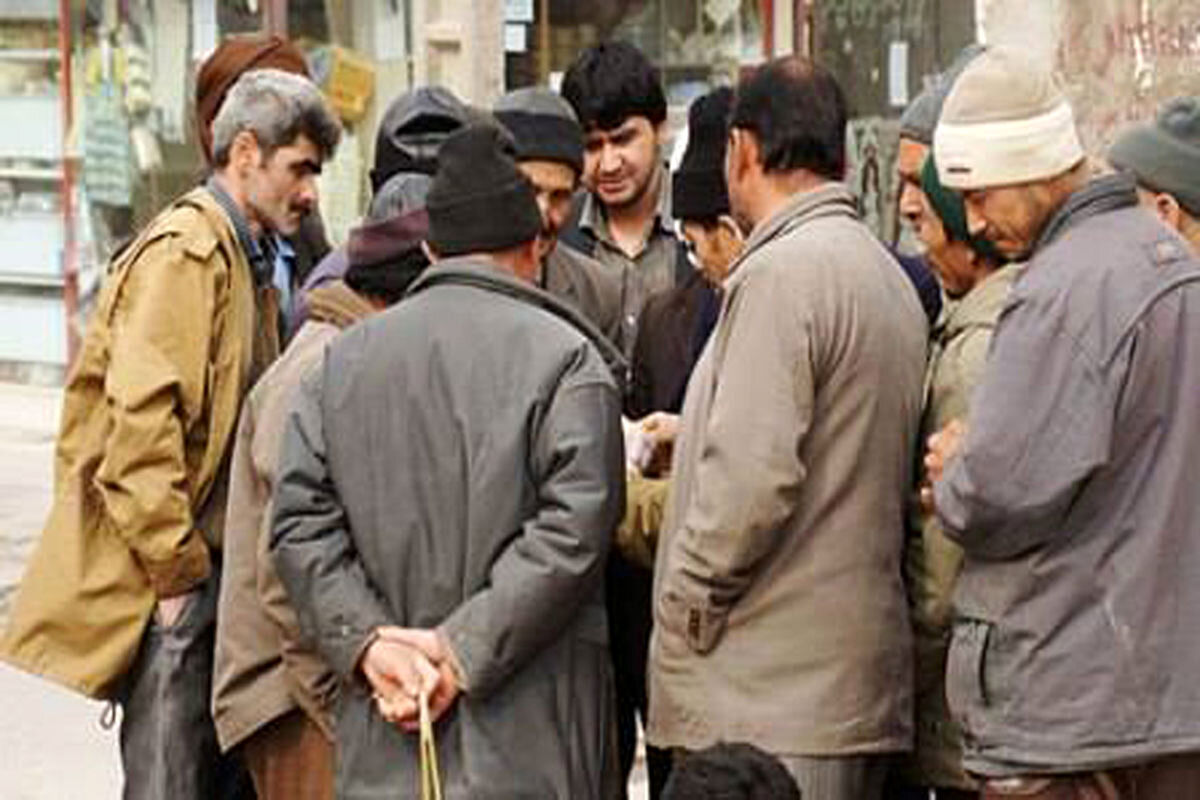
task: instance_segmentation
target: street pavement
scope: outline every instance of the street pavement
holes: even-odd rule
[[[0,709],[4,714],[0,735],[0,800],[106,800],[120,797],[121,777],[116,731],[106,731],[98,724],[105,706],[0,663]],[[38,537],[52,497],[53,446],[62,396],[61,390],[0,382],[0,626],[7,617],[7,609],[25,562]],[[643,761],[640,757],[630,785],[630,800],[641,800],[648,795]]]
[[[99,723],[104,706],[45,681],[0,664],[0,708],[5,718],[0,727],[0,799],[5,800],[106,800],[120,797],[121,778],[116,732],[103,730]],[[5,618],[9,601],[29,553],[35,543],[51,500],[53,441],[62,394],[60,390],[0,383],[0,618]]]

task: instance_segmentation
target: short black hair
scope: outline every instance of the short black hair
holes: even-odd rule
[[[848,107],[844,93],[831,73],[811,60],[797,56],[787,56],[767,62],[755,70],[738,84],[730,125],[731,129],[744,129],[753,133],[758,141],[762,166],[766,172],[805,169],[829,179],[843,179],[846,164],[845,143]]]
[[[801,792],[791,775],[778,759],[756,747],[745,743],[721,743],[706,749],[688,754],[675,764],[662,794],[662,800],[801,800]]]
[[[630,117],[644,116],[656,127],[667,118],[667,105],[658,71],[640,50],[628,42],[614,41],[596,44],[581,53],[566,72],[561,85],[561,94],[573,108],[585,133],[593,129],[610,130],[621,125]]]

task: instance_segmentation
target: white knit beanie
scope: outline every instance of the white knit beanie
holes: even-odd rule
[[[1084,158],[1070,106],[1050,73],[1009,48],[989,48],[969,65],[955,83],[947,99],[934,134],[934,150],[941,182],[950,189],[966,190],[1024,183],[1050,178],[1069,170]]]

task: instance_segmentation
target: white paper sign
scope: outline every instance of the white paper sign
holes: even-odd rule
[[[907,41],[895,41],[890,44],[888,64],[888,79],[889,101],[892,106],[903,107],[909,104],[908,79],[909,45]]]
[[[534,0],[505,0],[505,22],[521,22],[526,23],[534,21]]]
[[[512,53],[523,53],[527,51],[527,27],[523,24],[505,24],[505,52]]]

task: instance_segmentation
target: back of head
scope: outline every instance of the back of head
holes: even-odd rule
[[[307,64],[301,51],[292,42],[277,35],[232,36],[220,44],[199,68],[196,81],[196,117],[198,137],[206,163],[213,164],[212,128],[213,122],[230,89],[242,74],[252,69],[272,68],[308,77]]]
[[[493,108],[494,116],[512,134],[518,160],[535,160],[562,163],[572,167],[578,176],[583,167],[583,135],[573,109],[561,96],[546,88],[531,87],[516,90],[501,97]]]
[[[465,104],[450,91],[440,86],[427,86],[400,95],[390,104],[380,121],[376,139],[374,163],[370,176],[372,191],[377,191],[394,175],[401,172],[418,172],[432,176],[436,170],[439,149],[449,134],[465,125],[471,116]]]
[[[936,76],[928,86],[910,103],[900,118],[899,137],[911,139],[925,145],[931,145],[935,128],[947,97],[956,80],[970,63],[984,51],[984,45],[972,44],[962,50],[946,71]]]
[[[803,169],[826,179],[841,180],[845,170],[845,134],[848,112],[847,102],[840,86],[828,70],[802,56],[788,56],[766,62],[738,84],[729,127],[753,132],[759,144],[761,164],[765,172],[788,172]]]
[[[446,140],[440,152],[438,169],[427,197],[427,206],[430,220],[430,243],[440,256],[447,257],[471,253],[496,253],[530,242],[538,235],[542,222],[534,189],[515,162],[515,148],[510,134],[494,124],[476,122],[452,134]]]
[[[243,73],[230,90],[212,125],[214,165],[220,168],[228,164],[229,152],[235,136],[242,131],[252,132],[266,156],[281,147],[291,144],[303,134],[316,146],[323,161],[333,154],[341,135],[340,123],[327,105],[320,91],[309,79],[277,69],[255,69]]]
[[[776,758],[752,745],[751,744],[720,744],[688,755],[674,766],[662,796],[664,800],[801,800],[801,792],[788,771]]]
[[[1200,97],[1178,97],[1164,104],[1153,122],[1133,125],[1121,132],[1109,150],[1108,159],[1114,167],[1132,174],[1140,185],[1150,190],[1171,194],[1192,217],[1200,220]]]
[[[666,120],[667,104],[658,72],[641,51],[627,42],[616,41],[597,44],[583,51],[564,74],[561,89],[562,95],[572,107],[584,131],[595,129],[610,130],[619,126],[630,117],[643,116],[655,127]]]
[[[432,177],[422,173],[405,173],[394,174],[373,196],[367,209],[366,222],[379,222],[417,208],[424,209],[428,192],[432,182]]]
[[[689,109],[687,146],[678,169],[672,174],[672,212],[678,220],[713,220],[731,211],[724,171],[725,154],[728,135],[728,122],[733,103],[733,91],[727,87],[721,87],[697,99]]]
[[[1013,49],[997,47],[986,50],[968,65],[953,86],[947,98],[934,135],[934,149],[937,156],[941,181],[951,189],[966,190],[1041,181],[1063,174],[1081,162],[1085,157],[1076,132],[1072,110],[1051,72]]]
[[[377,299],[387,305],[393,304],[402,298],[411,284],[429,265],[429,259],[421,245],[429,237],[429,217],[423,201],[413,204],[388,217],[378,220],[367,220],[350,232],[347,248],[348,266],[345,276],[345,283],[359,294]]]

